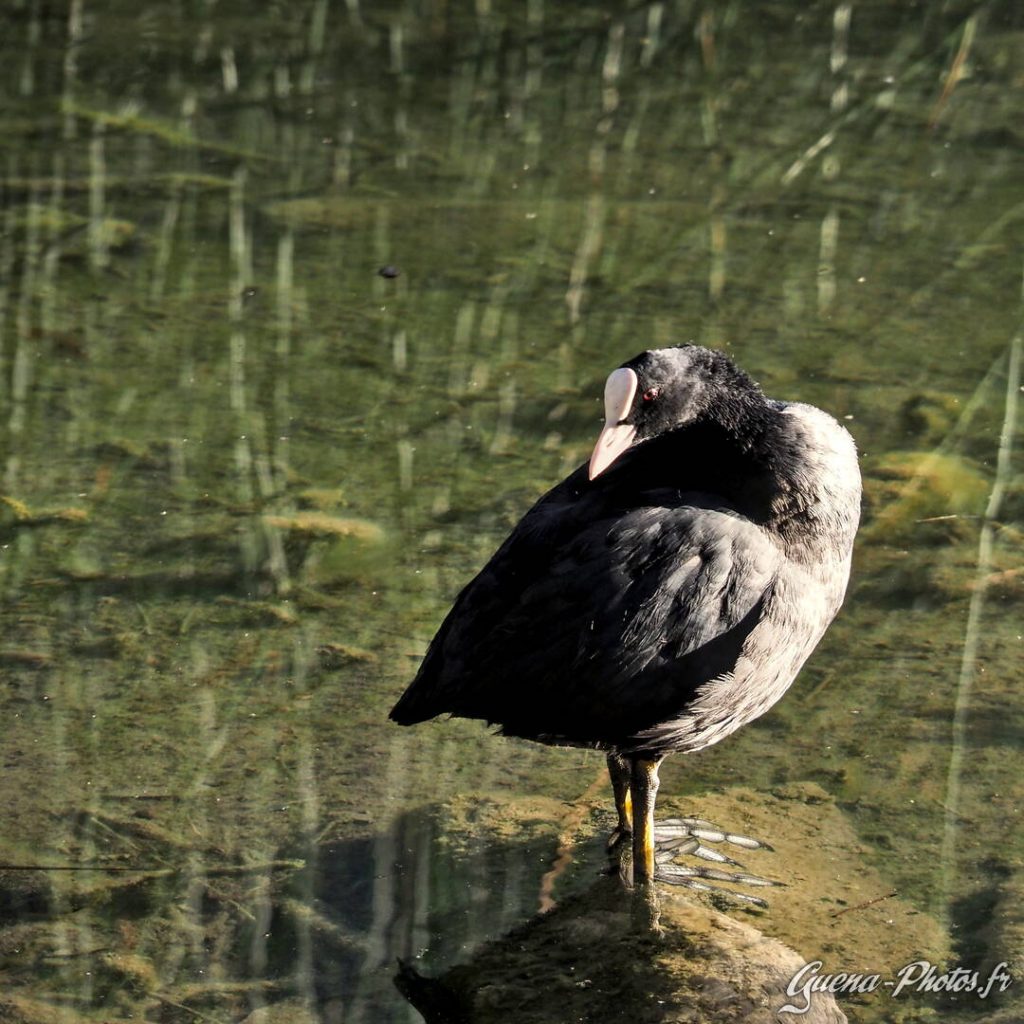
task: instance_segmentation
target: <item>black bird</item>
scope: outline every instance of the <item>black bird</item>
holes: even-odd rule
[[[590,460],[536,502],[478,575],[462,590],[436,635],[413,682],[390,713],[394,721],[409,726],[444,713],[498,724],[503,734],[558,745],[606,749],[622,835],[632,831],[634,883],[649,883],[654,871],[653,813],[660,761],[669,753],[706,748],[767,711],[783,695],[837,613],[844,597],[860,507],[861,480],[853,439],[831,416],[810,405],[772,400],[722,353],[690,345],[644,352],[610,373],[605,388],[605,422]]]

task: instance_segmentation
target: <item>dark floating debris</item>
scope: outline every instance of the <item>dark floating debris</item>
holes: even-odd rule
[[[383,266],[378,269],[379,276],[390,279],[397,278],[400,274],[399,269],[393,265],[388,264]]]

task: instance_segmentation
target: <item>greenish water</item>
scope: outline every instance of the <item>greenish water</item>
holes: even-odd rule
[[[1013,3],[955,4],[432,3],[144,4],[11,0],[0,13],[0,669],[1,673],[0,1020],[239,1020],[268,1005],[324,1021],[419,1020],[391,983],[397,956],[445,968],[534,914],[557,852],[577,837],[562,888],[583,887],[610,804],[600,755],[495,739],[481,725],[456,721],[402,731],[385,720],[452,598],[534,499],[589,453],[606,372],[641,349],[692,340],[729,350],[774,396],[812,401],[845,420],[863,452],[867,507],[847,608],[787,698],[766,718],[703,754],[665,764],[662,793],[699,808],[702,795],[742,785],[767,796],[793,783],[815,782],[834,802],[879,886],[946,933],[950,963],[1016,969],[1001,1012],[1013,1014],[1024,977],[1021,664],[1024,503],[1018,395],[1024,205],[1024,15]],[[844,1006],[852,1020],[980,1019],[996,1004],[879,997]],[[884,908],[864,909],[863,961],[887,973],[916,957],[908,928],[900,962],[883,961]],[[828,913],[787,940],[809,959],[831,959]],[[777,934],[770,910],[755,925]]]

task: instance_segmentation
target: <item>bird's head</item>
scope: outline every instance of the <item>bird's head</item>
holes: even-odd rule
[[[727,428],[735,425],[746,409],[764,401],[758,386],[723,353],[697,346],[687,345],[641,353],[612,372],[607,379],[604,392],[605,422],[590,459],[588,476],[592,480],[605,471],[633,445],[705,418],[714,418]]]

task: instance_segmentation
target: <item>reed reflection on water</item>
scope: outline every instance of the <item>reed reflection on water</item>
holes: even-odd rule
[[[397,955],[437,974],[480,954],[497,971],[502,947],[478,944],[592,889],[608,824],[603,758],[496,739],[469,722],[400,733],[384,721],[452,598],[539,494],[584,459],[599,421],[603,375],[639,349],[689,341],[727,349],[772,393],[812,402],[844,420],[860,444],[868,505],[846,609],[790,694],[767,718],[713,749],[665,768],[661,791],[675,807],[766,835],[794,892],[749,923],[832,968],[890,972],[919,955],[984,969],[1004,959],[1021,975],[1020,528],[1019,410],[1021,231],[1019,122],[1022,13],[1013,5],[693,5],[334,5],[318,0],[255,11],[240,5],[16,3],[0,12],[0,603],[5,821],[0,851],[0,1016],[30,1024],[129,1015],[168,1022],[243,1018],[254,1010],[331,1020],[415,1020],[392,982]],[[974,1021],[997,1003],[843,1001],[851,1019],[888,1020],[910,1012]],[[671,990],[672,970],[638,948],[636,981]]]

